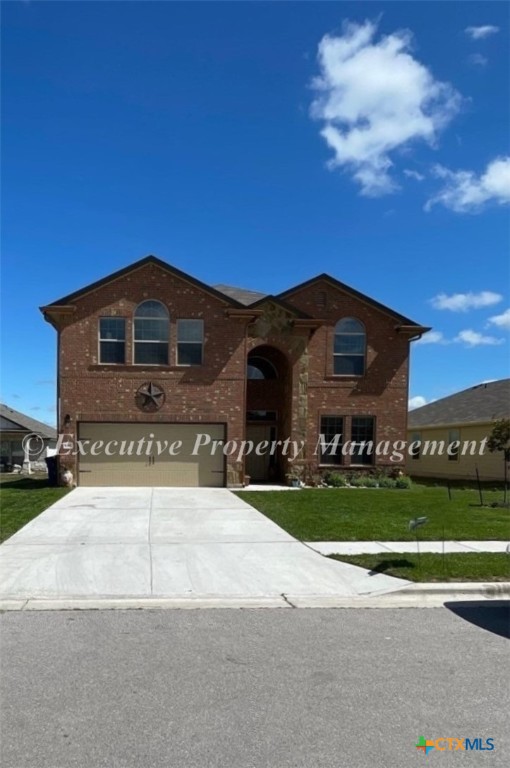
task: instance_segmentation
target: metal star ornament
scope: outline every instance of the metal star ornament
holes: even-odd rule
[[[135,397],[137,405],[141,410],[148,412],[153,412],[159,410],[165,402],[165,394],[163,389],[152,382],[147,382],[142,385],[138,389]]]

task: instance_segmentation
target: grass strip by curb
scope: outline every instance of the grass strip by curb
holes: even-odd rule
[[[372,573],[380,573],[416,582],[463,582],[467,581],[480,582],[489,582],[510,581],[510,555],[506,553],[446,553],[443,560],[442,554],[422,553],[419,558],[416,553],[397,554],[393,553],[381,554],[344,555],[334,554],[328,557],[367,569]]]

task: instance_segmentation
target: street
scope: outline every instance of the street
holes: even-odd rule
[[[428,609],[309,609],[8,612],[1,615],[2,722],[1,761],[3,768],[333,768],[405,768],[433,763],[442,766],[504,766],[510,759],[508,719],[509,703],[509,645],[503,634],[508,625],[508,603],[489,601]],[[434,751],[427,756],[415,747],[421,735],[429,740],[444,737],[493,739],[495,750],[482,752]]]

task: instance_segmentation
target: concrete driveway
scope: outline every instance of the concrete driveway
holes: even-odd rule
[[[114,488],[77,488],[28,524],[0,547],[0,599],[80,600],[116,599],[153,600],[157,598],[251,600],[262,604],[281,603],[283,594],[292,602],[292,597],[334,596],[347,597],[393,591],[408,583],[381,574],[371,576],[363,569],[327,559],[296,540],[255,509],[226,489]]]

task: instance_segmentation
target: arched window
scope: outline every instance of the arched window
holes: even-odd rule
[[[169,312],[161,302],[153,300],[146,300],[138,306],[134,314],[134,363],[148,365],[168,365],[169,356],[168,352],[169,340]]]
[[[275,379],[277,378],[277,373],[273,364],[263,357],[253,356],[248,357],[247,374],[247,378],[252,380]]]
[[[366,337],[364,326],[360,321],[354,318],[343,318],[337,322],[335,327],[334,344],[334,374],[346,376],[362,376],[365,371],[365,359]]]

